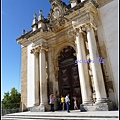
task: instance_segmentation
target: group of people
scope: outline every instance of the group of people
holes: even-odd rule
[[[70,110],[70,101],[69,94],[67,94],[65,98],[61,95],[60,103],[62,107],[62,111],[64,111],[65,105],[66,102],[66,109],[69,114]],[[49,99],[49,103],[51,107],[51,111],[54,112],[54,106],[55,98],[53,94],[51,94]],[[73,97],[74,101],[74,109],[78,109],[77,104],[77,98],[75,97]]]

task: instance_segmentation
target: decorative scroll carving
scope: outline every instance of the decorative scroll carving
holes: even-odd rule
[[[69,31],[69,35],[70,34],[74,36],[78,36],[80,32],[84,34],[87,34],[85,33],[86,29],[85,25],[82,25],[77,28],[72,29],[74,30]]]
[[[49,15],[48,14],[48,19],[49,23],[47,25],[49,32],[50,30],[53,31],[58,31],[59,30],[61,26],[65,24],[66,18],[64,16],[65,11],[69,10],[68,9],[66,4],[60,0],[50,0],[50,2],[52,6],[52,8]]]
[[[97,30],[97,27],[95,23],[94,22],[90,22],[90,23],[85,24],[86,31],[87,29],[89,31],[91,27],[95,30]]]
[[[31,52],[32,54],[36,54],[35,53],[40,51],[40,46],[37,47],[32,49]]]

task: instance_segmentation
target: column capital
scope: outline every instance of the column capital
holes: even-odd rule
[[[94,30],[97,30],[97,27],[95,23],[94,22],[90,22],[90,23],[85,24],[85,27],[88,32],[92,27]]]
[[[78,36],[79,36],[80,30],[79,28],[75,28],[74,31],[75,35]]]
[[[37,48],[33,48],[30,53],[33,54],[35,54],[39,52],[39,47],[35,47]]]
[[[48,51],[48,50],[45,46],[42,45],[40,46],[33,47],[32,51],[31,49],[31,53],[36,54],[34,53],[41,51],[39,50],[43,50]]]
[[[44,46],[41,45],[40,48],[40,50],[43,50],[48,51],[48,49]]]
[[[85,35],[85,31],[86,29],[84,25],[82,25],[79,27],[74,29],[75,35],[78,36],[80,32],[81,33]]]

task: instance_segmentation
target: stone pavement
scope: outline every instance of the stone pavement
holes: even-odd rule
[[[71,110],[70,113],[65,112],[67,111],[63,111],[47,112],[22,112],[10,114],[8,114],[4,116],[2,116],[2,120],[8,120],[6,119],[13,120],[36,120],[34,119],[39,120],[37,119],[42,120],[118,120],[119,118],[119,112],[117,111],[95,111],[81,112],[78,110]]]

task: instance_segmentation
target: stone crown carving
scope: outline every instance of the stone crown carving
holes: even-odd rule
[[[60,29],[57,28],[61,28],[59,27],[65,24],[65,22],[64,13],[68,10],[67,5],[63,2],[60,0],[50,0],[50,2],[52,6],[51,11],[50,9],[50,14],[48,14],[48,22],[50,23],[47,24],[48,30],[56,31]]]

